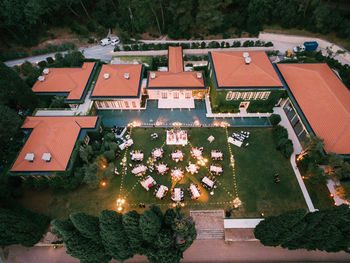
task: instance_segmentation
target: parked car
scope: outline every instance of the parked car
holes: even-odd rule
[[[117,37],[113,38],[111,38],[111,45],[114,46],[120,43],[120,39]]]
[[[105,38],[101,40],[100,43],[101,46],[105,46],[111,44],[111,39],[109,38]]]

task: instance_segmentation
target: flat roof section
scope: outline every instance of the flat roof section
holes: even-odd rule
[[[78,138],[81,129],[95,128],[99,117],[95,116],[79,117],[27,117],[22,126],[23,129],[33,129],[11,169],[12,172],[28,172],[65,171],[69,162],[71,154]],[[52,159],[48,162],[42,159],[44,153],[49,153]],[[34,160],[31,162],[25,158],[29,154],[34,154]]]
[[[210,53],[214,69],[217,82],[219,88],[236,88],[273,87],[284,87],[280,80],[268,57],[264,51],[252,51],[246,52],[236,51],[215,51]],[[242,55],[247,52],[250,59],[250,63],[246,64],[245,58]]]
[[[183,66],[182,47],[180,46],[175,47],[169,46],[168,53],[168,71],[174,73],[184,72],[183,71]]]
[[[42,73],[41,77],[45,77],[43,81],[37,80],[32,89],[33,92],[42,93],[69,93],[65,100],[81,100],[93,69],[95,64],[94,62],[85,62],[81,68],[48,68],[48,74]]]
[[[138,64],[139,65],[103,65],[99,74],[96,84],[90,98],[109,97],[135,97],[135,98],[140,96],[142,65]]]
[[[350,154],[350,92],[347,88],[331,69],[324,63],[317,63],[315,64],[278,64],[279,69],[305,117],[313,130],[317,136],[324,139],[325,149],[326,153],[335,152],[339,154]]]

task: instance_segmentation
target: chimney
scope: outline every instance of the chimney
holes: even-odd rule
[[[27,153],[24,159],[30,161],[28,162],[33,162],[34,158],[34,153]]]
[[[47,73],[48,75],[50,71],[49,68],[45,68],[43,71],[43,73],[47,75]]]
[[[50,162],[51,158],[51,154],[49,153],[44,153],[42,156],[42,160],[45,160],[46,162]]]
[[[243,52],[243,57],[245,58],[249,57],[249,53],[247,52]]]
[[[45,80],[45,77],[43,76],[39,76],[38,79],[41,83],[42,82]]]
[[[106,73],[103,75],[104,79],[107,79],[105,80],[109,79],[109,73]]]
[[[155,79],[156,75],[156,73],[152,72],[154,73],[149,74],[151,75],[151,79]]]
[[[197,78],[200,79],[201,79],[202,75],[202,73],[196,73]]]
[[[251,60],[251,58],[250,57],[246,57],[245,60],[245,62],[248,66],[250,64]]]
[[[124,73],[124,77],[125,79],[129,79],[130,75],[129,77],[129,73]]]

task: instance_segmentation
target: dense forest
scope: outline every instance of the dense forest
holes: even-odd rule
[[[61,1],[53,0],[40,1],[36,0],[7,0],[0,2],[0,15],[1,47],[10,47],[13,43],[25,46],[33,46],[37,44],[41,37],[50,37],[48,30],[54,27],[69,27],[72,32],[80,35],[87,36],[91,33],[97,33],[101,36],[105,35],[109,28],[116,29],[118,33],[127,37],[134,36],[147,32],[151,33],[155,36],[167,34],[171,38],[175,39],[184,38],[200,38],[206,35],[222,33],[225,38],[233,35],[240,36],[243,31],[248,32],[252,35],[257,35],[262,30],[264,25],[277,24],[285,28],[297,28],[325,34],[335,31],[338,37],[350,38],[350,26],[349,11],[350,7],[347,0],[330,0],[326,1],[316,0],[195,0],[68,0]]]

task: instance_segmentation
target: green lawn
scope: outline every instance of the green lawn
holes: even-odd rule
[[[197,200],[192,200],[186,190],[184,212],[195,209],[227,209],[231,207],[233,199],[237,196],[242,200],[242,206],[234,211],[232,217],[257,217],[262,211],[266,215],[275,215],[287,210],[307,207],[289,162],[275,149],[270,128],[230,128],[226,131],[230,134],[235,131],[246,130],[252,132],[249,141],[249,147],[245,148],[231,147],[235,160],[235,172],[230,165],[230,152],[227,142],[225,128],[183,128],[188,131],[191,145],[204,148],[204,157],[209,160],[207,167],[201,167],[198,174],[192,176],[186,172],[184,177],[175,187],[188,188],[190,182],[199,183],[202,177],[209,174],[208,168],[211,162],[210,153],[212,149],[220,149],[224,154],[224,161],[216,161],[223,166],[224,173],[217,177],[217,186],[214,196],[209,195],[209,191],[202,188],[202,196]],[[75,191],[67,193],[53,193],[48,190],[40,192],[27,192],[22,201],[30,208],[47,214],[53,218],[58,217],[65,217],[74,212],[80,211],[95,214],[104,209],[116,209],[116,200],[121,197],[126,199],[126,210],[138,209],[138,203],[142,202],[147,204],[154,203],[165,209],[173,205],[169,192],[165,199],[161,200],[154,197],[152,189],[148,192],[139,184],[140,179],[132,174],[129,166],[128,174],[120,176],[115,176],[107,186],[96,189],[91,189],[85,186]],[[145,154],[144,164],[150,155],[153,148],[162,146],[165,152],[161,161],[166,163],[172,168],[176,166],[184,170],[189,161],[196,162],[190,155],[191,146],[180,147],[165,145],[165,129],[157,128],[133,128],[131,136],[135,142],[131,149],[142,149]],[[169,171],[168,175],[160,176],[156,172],[150,173],[157,183],[166,185],[169,189],[173,187]],[[175,148],[179,148],[186,154],[183,162],[176,163],[170,159],[169,155]],[[273,175],[276,171],[280,174],[281,182],[276,185],[273,180]],[[157,132],[160,136],[156,141],[149,140],[152,132]],[[216,139],[211,144],[206,140],[212,134]],[[129,164],[130,149],[123,152],[128,159]],[[116,164],[120,166],[121,159],[117,159]]]
[[[121,61],[131,63],[129,64],[134,63],[143,64],[145,63],[149,65],[153,64],[152,63],[152,56],[114,56],[113,55],[112,60],[117,58],[118,59]]]

